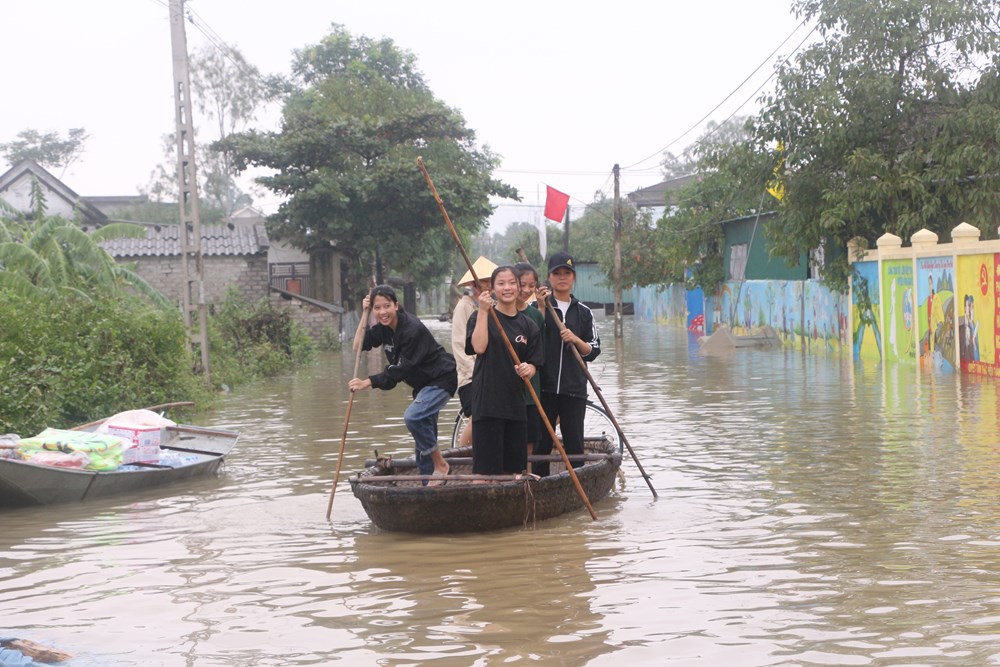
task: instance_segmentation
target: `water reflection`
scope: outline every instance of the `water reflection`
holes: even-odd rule
[[[802,665],[1000,664],[1000,511],[995,500],[1000,483],[997,385],[983,378],[931,375],[903,366],[890,369],[785,350],[750,350],[724,357],[703,357],[685,331],[629,322],[625,340],[616,343],[604,321],[607,346],[592,371],[661,496],[654,502],[637,470],[626,459],[624,484],[597,506],[598,522],[581,513],[522,529],[475,536],[422,537],[379,532],[372,527],[342,477],[330,524],[324,520],[346,406],[345,386],[353,363],[351,352],[326,356],[315,367],[242,390],[200,420],[244,433],[222,476],[132,498],[0,513],[0,629],[75,653],[74,665],[236,665],[383,664],[497,665],[512,663],[583,665]],[[344,464],[345,477],[376,450],[406,457],[413,446],[401,418],[408,392],[390,392],[366,392],[355,400]],[[374,354],[363,362],[376,371],[383,361]],[[447,325],[431,324],[444,339]]]
[[[609,635],[589,602],[594,586],[586,569],[594,555],[579,520],[551,523],[542,531],[504,531],[476,537],[406,537],[390,540],[379,534],[358,535],[353,543],[362,569],[354,572],[353,608],[365,621],[355,632],[364,640],[364,650],[388,655],[380,664],[410,664],[435,657],[443,664],[503,664],[518,658],[565,664],[583,664],[593,657],[614,650],[606,643]]]

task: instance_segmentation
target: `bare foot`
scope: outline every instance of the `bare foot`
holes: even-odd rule
[[[433,476],[438,477],[446,477],[450,471],[450,467],[448,463],[444,461],[444,467],[440,468],[436,466],[434,471]],[[431,487],[442,486],[445,484],[445,480],[438,481],[429,481],[427,486],[433,486]]]

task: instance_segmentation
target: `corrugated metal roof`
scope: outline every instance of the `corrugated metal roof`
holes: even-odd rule
[[[253,255],[266,253],[269,246],[269,240],[264,225],[202,225],[202,254],[206,256],[235,255]],[[100,243],[113,257],[170,256],[177,256],[181,254],[180,225],[152,225],[146,228],[146,238],[120,238]]]
[[[661,207],[673,202],[673,193],[700,179],[700,175],[694,174],[675,178],[633,191],[626,196],[636,207]]]

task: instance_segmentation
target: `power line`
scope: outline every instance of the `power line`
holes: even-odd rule
[[[774,56],[809,19],[805,19],[796,26],[788,36],[734,89],[720,102],[693,125],[673,140],[660,149],[648,156],[623,168],[630,169],[649,160],[659,156],[665,151],[698,127],[736,93],[740,89],[766,64],[771,60]],[[801,47],[801,44],[795,50]],[[769,81],[771,76],[765,82]]]
[[[225,58],[242,74],[257,81],[262,85],[266,85],[267,81],[258,68],[251,64],[244,58],[239,50],[229,45],[222,36],[209,25],[206,20],[202,17],[191,7],[187,5],[185,17],[191,25],[195,27],[221,55]]]
[[[264,83],[265,79],[257,68],[245,60],[237,49],[231,47],[219,33],[212,28],[204,18],[188,5],[185,9],[186,18],[208,41],[216,49],[240,71],[245,75]],[[658,156],[696,128],[716,111],[747,83],[791,38],[807,22],[804,20],[794,28],[778,46],[732,91],[710,111],[686,131],[662,148],[645,158],[622,168],[622,171],[628,170],[632,173],[649,173],[657,171],[659,167],[635,169],[636,166]],[[496,169],[494,173],[575,176],[593,176],[608,174],[605,184],[594,192],[601,192],[607,196],[607,184],[611,177],[607,170],[553,170],[531,169]],[[774,72],[754,92],[751,96],[722,122],[725,123],[753,98],[774,75]],[[498,207],[524,207],[539,208],[541,204],[497,204]],[[575,197],[570,197],[587,208],[593,205]],[[163,7],[169,7],[164,0],[149,0]],[[792,53],[798,50],[805,43],[804,39]],[[699,141],[703,141],[713,134],[714,130]],[[815,26],[806,39],[816,30]]]
[[[720,129],[741,109],[752,100],[777,73],[776,69],[770,76],[766,79],[728,116],[720,123],[717,124],[713,129],[698,140],[694,145],[698,145],[706,141]],[[805,36],[791,53],[783,59],[782,64],[787,63],[788,59],[803,46],[808,39],[818,30],[818,24]]]

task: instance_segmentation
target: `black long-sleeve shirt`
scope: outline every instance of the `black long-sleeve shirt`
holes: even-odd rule
[[[397,314],[397,326],[395,330],[382,324],[376,324],[366,330],[362,346],[363,351],[382,346],[389,365],[380,373],[370,376],[372,387],[386,390],[394,388],[401,381],[412,387],[414,397],[424,386],[438,386],[453,396],[458,386],[455,358],[441,346],[422,322],[400,308]]]

